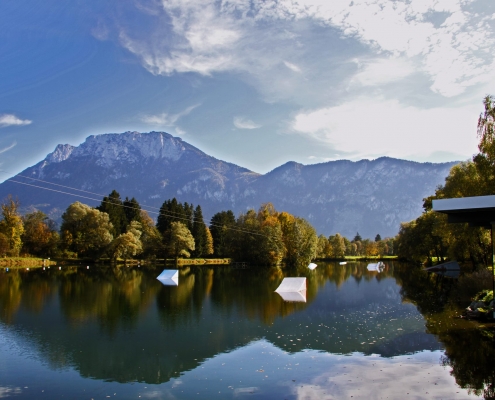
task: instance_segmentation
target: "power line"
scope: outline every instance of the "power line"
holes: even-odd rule
[[[100,200],[96,199],[86,196],[79,194],[70,193],[54,189],[36,185],[31,184],[24,182],[17,181],[10,178],[7,181],[23,185],[37,188],[54,192],[68,195],[76,197],[82,198],[99,202]],[[263,234],[234,227],[215,224],[210,223],[209,227],[210,226],[218,227],[249,234],[268,237],[268,236]],[[177,219],[181,219],[189,222],[190,219],[176,215],[168,214],[162,211],[158,212],[149,210],[143,210],[151,213],[159,215],[168,216]],[[101,200],[101,202],[107,203],[121,207],[135,209],[135,207],[127,206],[108,201]],[[74,190],[78,191],[87,192],[82,190],[73,188],[67,186],[54,184],[55,185],[68,188]],[[206,225],[203,220],[195,222],[201,222]],[[156,207],[151,207],[157,209]],[[191,219],[194,221],[194,218]]]

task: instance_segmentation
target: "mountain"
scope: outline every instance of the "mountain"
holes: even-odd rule
[[[77,200],[95,206],[115,188],[123,197],[134,197],[144,206],[159,208],[165,200],[175,197],[180,201],[201,205],[206,221],[217,211],[232,209],[236,215],[250,208],[258,209],[262,203],[272,202],[278,211],[286,211],[309,220],[317,231],[326,235],[338,232],[350,238],[358,232],[364,237],[373,238],[378,233],[383,237],[396,235],[401,222],[415,219],[422,212],[422,199],[434,193],[436,186],[443,183],[454,163],[420,163],[384,157],[374,160],[349,161],[343,160],[311,165],[289,162],[264,175],[259,174],[239,166],[216,159],[180,139],[163,132],[127,132],[120,134],[91,135],[80,146],[60,145],[42,161],[0,184],[0,199],[12,194],[18,197],[23,207],[35,207],[56,218],[73,202]]]

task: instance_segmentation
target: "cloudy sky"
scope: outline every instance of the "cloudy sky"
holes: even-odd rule
[[[165,131],[181,138],[213,156],[264,173],[289,160],[310,164],[339,159],[372,159],[383,156],[435,162],[469,159],[477,150],[476,124],[484,95],[495,94],[495,2],[491,0],[124,0],[106,2],[99,0],[2,0],[0,8],[0,168],[12,175],[44,158],[59,143],[79,144],[90,134],[136,131]]]

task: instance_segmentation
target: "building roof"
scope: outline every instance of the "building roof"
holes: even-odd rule
[[[433,211],[441,212],[448,215],[448,223],[468,223],[472,226],[482,226],[490,229],[492,222],[495,222],[495,195],[490,196],[481,196],[445,199],[433,200]]]

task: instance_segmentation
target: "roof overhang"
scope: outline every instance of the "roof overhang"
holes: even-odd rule
[[[449,223],[468,223],[472,226],[480,226],[488,228],[492,228],[492,222],[495,222],[495,196],[491,195],[492,196],[482,196],[432,200],[433,210],[434,211],[447,214]]]

